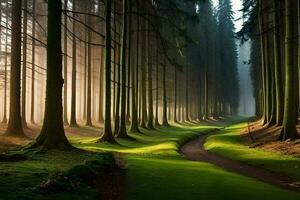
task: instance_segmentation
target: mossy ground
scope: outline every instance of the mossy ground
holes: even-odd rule
[[[30,155],[29,160],[22,161],[18,162],[0,162],[0,199],[19,199],[75,199],[84,198],[87,196],[96,196],[96,191],[89,187],[85,187],[81,190],[77,192],[73,192],[66,194],[65,192],[45,193],[40,191],[36,188],[39,184],[48,179],[50,175],[68,170],[74,166],[83,163],[87,160],[94,159],[92,158],[96,155],[93,153],[81,151],[65,152],[59,151],[51,151],[44,154],[38,154]]]
[[[283,190],[256,180],[225,171],[222,169],[206,163],[189,161],[185,159],[180,155],[179,150],[180,146],[186,141],[195,137],[200,133],[213,130],[241,120],[241,118],[232,118],[218,122],[214,121],[200,124],[189,123],[167,127],[161,127],[155,130],[148,130],[142,129],[143,134],[135,133],[130,133],[130,136],[136,140],[126,140],[122,139],[118,140],[119,145],[103,144],[95,143],[98,137],[83,137],[73,136],[69,138],[73,145],[82,149],[94,152],[107,152],[109,151],[122,153],[127,166],[125,184],[121,187],[125,187],[124,199],[192,199],[247,199],[251,200],[256,199],[299,199],[300,195],[286,190]],[[0,199],[98,199],[96,190],[88,186],[82,187],[77,191],[52,194],[38,193],[34,188],[51,174],[68,170],[75,165],[81,164],[92,158],[94,154],[86,151],[76,152],[60,152],[54,151],[41,155],[35,155],[29,160],[14,163],[0,162]],[[261,162],[268,162],[269,158],[263,157]],[[234,131],[236,126],[225,129],[226,130]],[[240,156],[237,151],[236,156]],[[212,142],[207,145],[213,145]]]
[[[251,148],[243,143],[243,141],[240,135],[242,131],[247,127],[247,123],[238,123],[223,130],[216,135],[209,137],[205,143],[205,147],[208,151],[222,155],[231,159],[236,160],[260,167],[272,170],[272,171],[287,175],[294,178],[300,180],[300,158],[273,152],[265,151],[261,149]]]

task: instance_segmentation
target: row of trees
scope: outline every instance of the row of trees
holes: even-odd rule
[[[239,34],[244,39],[251,39],[252,44],[251,59],[251,70],[254,89],[254,94],[256,99],[257,115],[262,116],[262,124],[268,127],[275,125],[283,127],[280,135],[280,140],[295,139],[299,137],[297,133],[296,127],[298,120],[299,112],[299,65],[300,61],[299,54],[300,25],[299,20],[299,1],[295,0],[270,0],[266,1],[258,0],[246,0],[244,3],[244,10],[246,22],[244,27]]]
[[[238,106],[237,52],[235,44],[231,0],[220,0],[218,10],[213,9],[211,1],[176,1],[172,0],[162,1],[150,1],[128,0],[119,1],[77,0],[52,0],[47,2],[36,0],[27,1],[11,0],[1,4],[1,14],[8,23],[1,22],[1,37],[11,38],[11,52],[6,49],[4,58],[11,57],[11,67],[5,63],[4,77],[10,76],[10,85],[4,87],[3,92],[10,91],[9,100],[10,105],[7,135],[24,136],[23,129],[26,124],[26,108],[30,108],[31,122],[34,122],[35,94],[37,68],[46,69],[45,106],[42,130],[33,147],[43,146],[45,149],[70,147],[64,132],[64,124],[74,127],[78,126],[79,116],[88,127],[97,122],[104,123],[104,131],[99,141],[115,143],[115,137],[128,138],[128,131],[139,132],[140,127],[151,129],[160,125],[168,126],[170,120],[175,122],[207,119],[211,117],[216,118],[235,113]],[[38,56],[44,58],[34,48],[46,48],[46,67],[35,64]],[[31,89],[27,88],[28,53],[30,49],[31,57]],[[9,46],[10,40],[6,39],[2,48]],[[31,94],[30,104],[28,105],[27,93]],[[6,115],[6,105],[4,105],[4,115]],[[8,84],[5,78],[3,84]],[[29,45],[28,38],[32,41]],[[7,101],[6,95],[3,102]],[[36,8],[38,4],[39,13]]]

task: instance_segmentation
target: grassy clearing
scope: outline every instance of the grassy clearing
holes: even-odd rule
[[[295,193],[280,189],[258,181],[231,173],[223,170],[210,164],[198,162],[187,161],[181,158],[180,156],[171,158],[159,158],[128,156],[127,160],[129,164],[127,186],[127,199],[133,200],[146,199],[144,200],[161,199],[169,199],[180,200],[185,199],[194,200],[199,199],[222,200],[228,199],[233,200],[251,200],[256,199],[271,200],[287,198],[291,200],[300,198],[300,195]]]
[[[66,171],[73,167],[73,166],[83,164],[85,161],[93,159],[95,151],[100,152],[107,151],[131,153],[136,154],[144,154],[148,153],[168,155],[178,155],[176,151],[177,151],[180,144],[189,138],[196,137],[199,131],[206,131],[216,127],[209,126],[187,127],[179,125],[175,127],[163,127],[156,131],[142,130],[144,134],[132,134],[130,135],[136,139],[135,141],[127,140],[119,140],[120,145],[99,144],[95,143],[97,137],[69,137],[70,141],[77,147],[94,151],[94,152],[83,151],[69,152],[51,151],[45,154],[35,154],[31,155],[29,160],[18,162],[0,162],[0,199],[87,199],[96,199],[97,191],[87,186],[80,189],[81,191],[64,193],[62,192],[58,192],[54,194],[46,194],[37,192],[35,187],[48,178],[50,175]]]
[[[97,144],[93,143],[97,138],[72,138],[73,143],[78,147],[95,151],[111,151],[125,153],[125,159],[128,165],[126,185],[126,199],[134,200],[143,199],[198,199],[202,198],[211,199],[245,199],[281,199],[283,198],[296,199],[300,198],[299,194],[277,188],[249,178],[225,171],[210,164],[185,160],[178,152],[180,145],[187,140],[196,137],[201,131],[202,133],[217,128],[221,128],[231,123],[235,123],[244,119],[239,117],[229,119],[219,122],[213,122],[202,124],[201,126],[192,124],[180,125],[167,128],[161,128],[155,131],[142,130],[144,134],[138,134],[134,133],[130,134],[137,141],[117,140],[123,146],[103,144]]]
[[[134,140],[121,139],[117,139],[119,144],[104,144],[96,143],[99,137],[74,137],[70,138],[71,141],[76,147],[92,151],[107,151],[123,153],[140,154],[163,154],[176,154],[178,149],[181,144],[188,140],[196,137],[200,132],[203,133],[214,130],[218,126],[201,126],[187,127],[180,125],[169,127],[162,127],[155,130],[140,129],[144,133],[128,133]]]
[[[268,152],[260,149],[250,148],[242,143],[240,136],[241,131],[246,127],[247,123],[241,123],[234,125],[227,128],[216,135],[209,137],[205,143],[205,147],[208,151],[222,155],[231,159],[236,160],[260,167],[272,170],[273,171],[282,173],[300,180],[300,159],[290,156],[279,154],[281,153]]]
[[[97,137],[71,137],[69,138],[76,147],[97,152],[105,152],[109,151],[125,153],[125,160],[128,166],[125,184],[125,189],[126,193],[124,199],[136,200],[141,199],[199,199],[203,198],[208,199],[249,199],[280,199],[284,198],[293,199],[299,199],[300,195],[295,193],[280,189],[249,178],[225,171],[212,165],[206,163],[187,161],[178,153],[180,145],[188,140],[196,137],[200,132],[204,132],[223,127],[229,123],[233,123],[242,119],[238,118],[234,118],[218,122],[203,123],[202,125],[196,125],[193,123],[168,127],[162,127],[154,131],[142,130],[143,134],[129,133],[136,140],[118,140],[120,145],[100,144],[95,143]],[[47,178],[49,174],[67,170],[93,157],[92,153],[80,153],[50,152],[49,154],[43,155],[35,155],[31,160],[14,163],[6,163],[0,162],[0,199],[34,199],[87,199],[97,199],[96,195],[96,191],[89,187],[80,188],[80,191],[67,193],[47,194],[40,194],[35,192],[32,188]]]

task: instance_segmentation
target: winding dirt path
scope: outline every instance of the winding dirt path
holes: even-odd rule
[[[249,177],[257,179],[263,182],[271,184],[282,188],[300,192],[300,182],[293,179],[289,177],[264,169],[253,166],[243,163],[229,159],[219,155],[208,152],[204,148],[205,139],[214,134],[216,134],[220,131],[215,131],[210,133],[200,135],[198,138],[187,143],[181,148],[181,153],[188,159],[194,161],[198,161],[210,163],[215,165],[228,171],[232,172]]]

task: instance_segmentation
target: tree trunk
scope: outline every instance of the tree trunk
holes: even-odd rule
[[[105,117],[104,128],[104,132],[99,141],[99,142],[103,142],[116,143],[116,142],[113,136],[111,126],[111,9],[111,0],[106,0],[105,3],[105,16],[106,22],[105,20],[106,25],[105,50],[105,90]]]
[[[298,71],[297,76],[299,75],[300,63],[300,1],[298,1],[298,7],[297,5],[298,9]],[[298,102],[298,115],[300,114],[299,101]],[[299,89],[299,84],[298,83],[298,87]],[[298,96],[299,94],[299,90],[298,91]],[[299,99],[299,96],[298,97]]]
[[[65,24],[64,31],[64,72],[63,70],[64,78],[64,86],[63,90],[64,92],[63,105],[63,109],[64,125],[69,125],[68,120],[68,34],[68,28],[67,30],[68,22],[68,18],[65,14],[64,21],[64,26]],[[67,8],[68,0],[64,0],[64,9],[67,10]]]
[[[114,99],[115,106],[113,106],[115,109],[115,113],[114,117],[115,117],[114,129],[114,133],[116,136],[119,132],[120,126],[120,107],[121,89],[121,64],[119,59],[120,58],[116,56],[117,54],[117,46],[118,46],[116,41],[117,37],[115,32],[115,41],[114,60],[114,69],[115,67],[114,74],[116,78],[117,75],[117,80],[114,81],[118,83],[114,83],[115,87],[114,87]],[[116,21],[116,17],[117,15],[115,11],[114,13],[114,19],[115,31],[117,30]],[[114,2],[114,8],[116,11],[117,7],[116,4],[116,0]],[[115,91],[115,88],[116,86],[117,88],[116,94]],[[117,64],[117,68],[116,70],[116,66]],[[116,72],[117,69],[117,74]]]
[[[174,71],[175,75],[174,86],[174,122],[176,123],[178,122],[177,115],[177,70],[175,66]]]
[[[281,61],[280,44],[280,40],[279,21],[281,9],[280,9],[278,0],[273,0],[274,5],[274,9],[275,11],[273,15],[274,31],[274,63],[275,73],[276,93],[276,108],[277,112],[276,119],[276,123],[278,126],[282,126],[284,107],[284,99],[282,82]]]
[[[87,81],[88,65],[88,50],[89,46],[88,41],[88,32],[89,32],[88,28],[85,28],[84,33],[84,40],[85,38],[84,47],[84,64],[83,81],[83,115],[83,120],[87,120],[87,106],[88,108],[87,101],[88,96],[87,98],[88,92],[87,85],[88,79]],[[88,22],[87,20],[88,16],[85,16],[85,23],[89,23]]]
[[[158,71],[159,61],[159,55],[158,55],[159,53],[157,48],[156,53],[156,98],[155,113],[155,127],[157,127],[161,124],[159,124],[158,114],[158,110],[159,96],[159,75]]]
[[[269,125],[271,119],[272,111],[272,106],[271,89],[271,73],[270,56],[271,56],[269,50],[269,40],[268,36],[266,36],[265,43],[265,80],[266,88],[265,92],[266,100],[266,113],[267,125]]]
[[[73,18],[73,33],[72,40],[73,44],[72,45],[72,76],[71,101],[71,112],[70,123],[70,127],[78,127],[78,125],[76,119],[76,74],[77,56],[77,45],[75,33],[76,33],[76,22]],[[76,1],[77,0],[73,1],[73,10],[75,13],[76,9]],[[73,14],[73,17],[75,17],[75,14]]]
[[[162,125],[165,126],[169,126],[167,116],[167,103],[166,88],[166,63],[164,63],[163,66],[163,121]]]
[[[188,59],[189,59],[188,56],[188,49],[187,51],[186,70],[186,92],[185,90],[186,94],[185,92],[186,102],[186,111],[185,109],[186,119],[188,121],[190,121],[189,116],[189,94],[188,90],[189,86],[188,81],[189,83],[189,68],[188,64],[189,66]]]
[[[2,8],[3,10],[2,5],[2,0],[0,0],[0,20],[2,23]],[[2,53],[3,55],[2,48],[2,40],[0,40],[0,52],[1,58],[0,56],[0,61],[2,61]],[[2,38],[2,27],[0,27],[0,38]],[[5,65],[4,67],[4,73],[5,73]],[[2,110],[5,112],[5,109]],[[1,69],[2,73],[3,73],[3,72]],[[6,76],[5,75],[5,74],[2,75]]]
[[[58,149],[67,149],[71,148],[71,146],[67,139],[65,135],[63,124],[62,90],[63,84],[64,84],[62,76],[62,60],[61,37],[61,12],[62,14],[61,0],[52,0],[48,2],[48,22],[47,49],[47,72],[46,93],[45,112],[44,117],[44,121],[42,129],[40,134],[36,140],[32,147],[37,147],[41,146],[43,150]]]
[[[208,111],[208,74],[207,69],[208,71],[207,66],[208,68],[207,64],[205,68],[204,79],[204,120],[207,120],[208,118],[208,114],[209,116]]]
[[[119,90],[120,89],[119,84],[120,82],[119,77],[119,60],[117,56],[118,52],[117,35],[117,29],[118,29],[116,21],[117,15],[117,5],[116,7],[117,1],[115,0],[113,0],[114,12],[113,10],[114,15],[113,19],[114,31],[114,47],[113,51],[114,53],[113,57],[114,61],[114,66],[113,75],[114,73],[113,80],[113,117],[115,120],[115,125],[114,123],[115,129],[115,134],[119,133],[118,132],[119,126],[119,116],[117,116],[119,112],[118,104],[120,95]],[[118,119],[115,118],[117,117]],[[117,71],[118,69],[118,73]]]
[[[104,56],[105,56],[104,52],[104,48],[102,47],[101,46],[100,55],[100,61],[99,78],[99,102],[98,117],[98,121],[101,123],[103,123],[104,119],[103,118],[103,95],[104,87],[103,89],[104,81],[103,83],[104,75],[104,69],[105,61]],[[100,7],[99,5],[98,10],[99,14],[102,14],[102,8],[101,10],[99,9],[103,7]],[[105,38],[101,37],[101,43],[104,43],[104,39]],[[101,30],[104,29],[104,26],[102,22],[101,25]]]
[[[136,62],[136,94],[137,112],[137,122],[139,123],[141,117],[140,110],[141,106],[140,101],[140,88],[142,87],[139,87],[140,80],[139,75],[139,70],[141,61],[140,57],[142,52],[142,47],[140,43],[140,35],[141,37],[140,28],[141,28],[140,23],[140,16],[137,16],[137,45]]]
[[[139,59],[139,31],[137,31],[136,34],[136,45],[133,51],[130,47],[131,51],[136,52],[135,61],[135,71],[133,67],[132,66],[131,73],[131,96],[130,94],[131,102],[131,119],[130,132],[140,132],[138,124],[137,107],[137,100],[136,96],[138,96],[138,79]],[[131,12],[132,8],[132,0],[129,0],[129,7],[130,11],[128,12]],[[136,21],[137,25],[137,29],[139,29],[139,17],[138,15]],[[132,16],[130,16],[129,22],[131,22],[131,20]]]
[[[22,6],[22,1],[16,0],[12,0],[12,18],[11,31],[12,35],[11,50],[11,63],[10,86],[10,105],[8,126],[5,135],[22,137],[24,134],[22,126],[21,113],[20,95],[21,61],[21,30],[22,22],[21,24]]]
[[[117,68],[117,83],[115,84],[117,87],[117,92],[116,96],[114,93],[115,99],[115,115],[114,132],[116,134],[118,134],[120,126],[120,106],[121,90],[121,82],[120,84],[121,78],[121,65],[118,61]]]
[[[146,73],[147,57],[147,35],[146,31],[144,31],[141,40],[142,48],[141,48],[143,51],[141,55],[142,60],[141,61],[141,67],[142,71],[141,76],[141,108],[140,125],[142,128],[146,128],[147,114],[146,95],[146,81],[147,77]],[[145,22],[146,24],[145,20],[142,24],[141,28],[142,30],[146,29],[147,25],[146,27]]]
[[[131,15],[132,10],[132,6],[130,0],[128,0],[128,10],[130,14],[127,15],[129,16],[128,23],[128,28],[129,34],[127,34],[128,42],[128,46],[127,63],[127,92],[126,113],[126,122],[130,122],[130,96],[131,74],[131,59],[132,57],[131,52],[132,32],[131,34],[132,24],[132,13]]]
[[[29,1],[25,0],[23,2],[23,9],[24,7],[23,14],[23,59],[22,78],[22,111],[21,109],[22,117],[22,123],[23,127],[27,127],[26,118],[26,86],[27,76],[26,78],[27,72],[27,33],[27,10],[28,2]]]
[[[123,0],[123,14],[122,33],[122,47],[120,55],[121,55],[121,60],[120,58],[121,66],[121,89],[120,116],[120,128],[117,137],[120,138],[126,138],[128,137],[126,127],[126,99],[127,101],[126,94],[126,65],[127,45],[127,27],[128,29],[127,22],[127,8],[128,0]]]
[[[3,107],[4,112],[3,119],[2,118],[2,123],[7,123],[7,74],[8,62],[7,53],[5,57],[5,61],[4,78],[4,104],[3,102],[4,109]],[[8,29],[6,29],[5,34],[5,52],[8,52]],[[8,24],[8,14],[6,17],[6,24]],[[8,2],[6,2],[6,8],[8,8]]]
[[[33,36],[32,43],[32,61],[31,82],[31,106],[30,119],[31,123],[35,124],[34,114],[35,116],[35,43],[36,29],[35,31],[36,23],[35,19],[36,15],[36,0],[33,0],[32,5],[33,3],[32,12],[32,17],[33,15],[32,21],[33,19],[32,26],[32,38]]]
[[[263,4],[262,0],[259,0],[258,3],[259,9],[258,16],[260,33],[261,53],[261,57],[262,77],[262,116],[262,125],[264,125],[267,123],[266,112],[266,91],[265,70],[266,66],[265,59],[264,43],[265,45],[264,38],[265,40],[264,33],[264,27],[263,8]]]
[[[87,50],[87,89],[86,108],[86,126],[93,126],[92,123],[92,113],[91,111],[92,107],[91,103],[92,99],[92,86],[91,88],[92,80],[92,58],[92,48],[90,44],[92,41],[91,42],[92,36],[92,32],[89,30],[88,29],[87,38],[88,43]],[[91,24],[91,16],[88,16],[88,24]],[[88,6],[88,10],[92,9]]]
[[[149,31],[147,35],[148,39],[148,46],[147,44],[148,52],[148,115],[147,128],[150,129],[154,129],[153,120],[154,122],[153,115],[153,98],[152,75],[152,65],[151,44],[150,32]]]
[[[284,112],[283,125],[280,136],[281,140],[293,139],[297,139],[299,137],[297,133],[296,127],[297,109],[294,108],[295,102],[295,84],[299,84],[295,82],[295,73],[297,73],[297,68],[293,60],[293,32],[293,9],[297,7],[297,2],[293,0],[285,0],[285,10],[286,14],[285,23],[285,29],[286,33],[285,40],[285,80],[285,93]]]

